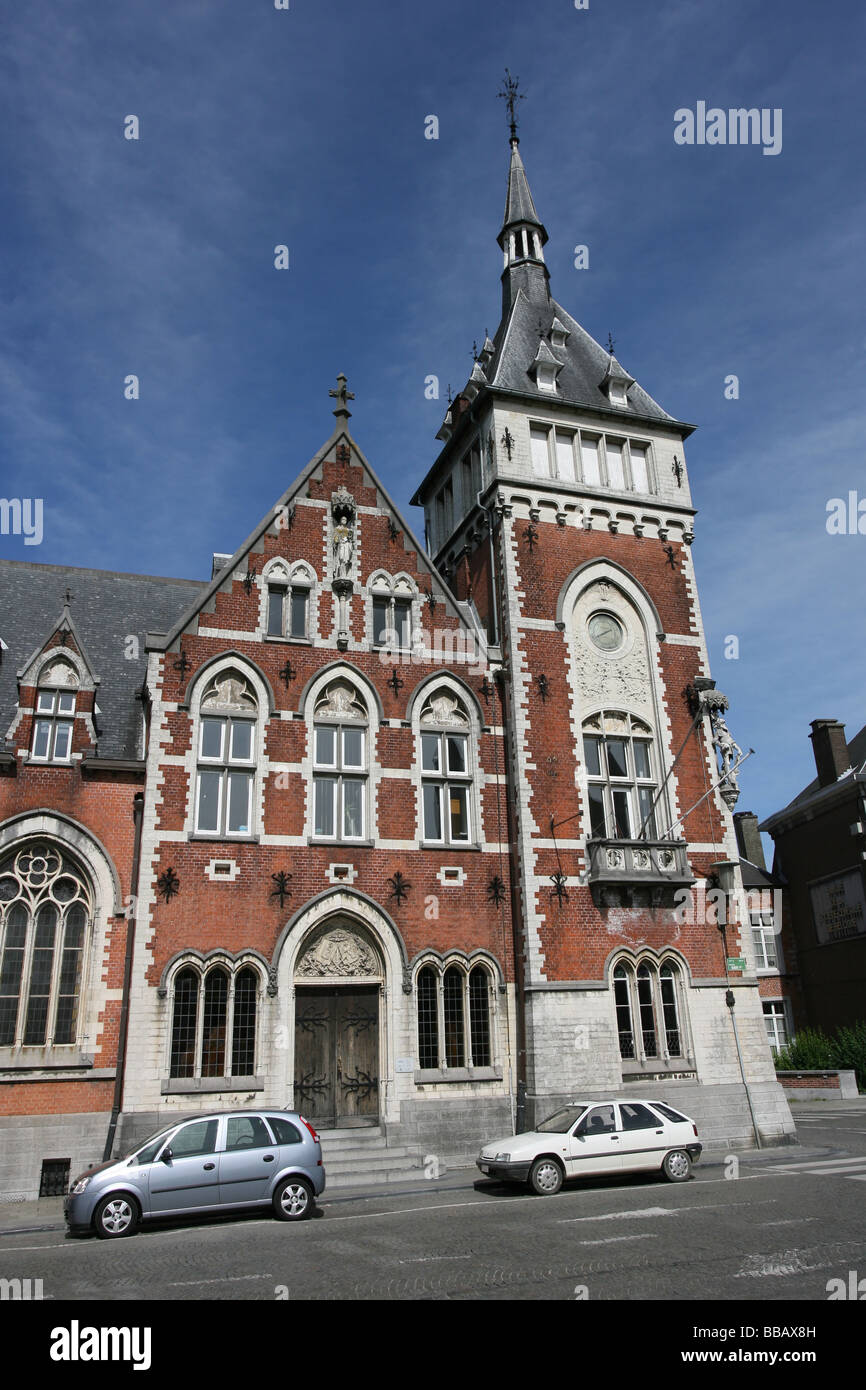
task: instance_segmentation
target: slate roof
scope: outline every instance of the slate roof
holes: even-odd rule
[[[6,645],[0,664],[0,747],[6,747],[5,738],[17,710],[17,673],[43,645],[61,614],[66,588],[71,591],[70,611],[87,657],[100,682],[97,693],[100,758],[138,758],[141,706],[136,697],[146,675],[145,631],[170,629],[199,592],[207,588],[203,582],[0,559],[0,638]],[[139,659],[126,659],[126,637],[138,637]]]
[[[520,223],[532,223],[542,231],[542,242],[547,241],[547,234],[537,214],[523,164],[519,152],[516,138],[511,145],[511,159],[508,178],[506,203],[500,239],[508,227]]]
[[[540,303],[519,289],[511,313],[497,330],[494,356],[484,371],[493,388],[534,395],[548,402],[552,400],[603,410],[626,418],[630,416],[674,422],[674,418],[661,408],[637,382],[629,389],[627,406],[614,408],[602,386],[610,364],[610,353],[592,338],[568,312],[551,298]],[[568,329],[569,336],[565,345],[554,348],[553,355],[563,366],[557,377],[558,388],[555,398],[549,393],[539,392],[530,370],[536,358],[541,340],[548,337],[555,317]]]

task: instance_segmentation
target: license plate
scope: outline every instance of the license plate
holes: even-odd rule
[[[480,1164],[480,1169],[484,1174],[489,1173],[490,1169],[488,1164]]]

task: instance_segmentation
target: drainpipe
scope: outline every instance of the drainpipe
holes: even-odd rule
[[[724,969],[726,985],[726,1004],[728,1008],[732,1025],[741,1078],[748,1104],[756,1147],[761,1150],[762,1144],[749,1086],[746,1077],[735,1012],[735,994],[730,985],[728,966],[728,948],[725,911],[723,920],[717,924],[721,934],[724,956]],[[735,885],[736,864],[731,861],[723,861],[714,865],[719,885],[725,895],[726,904],[731,901]]]
[[[102,1161],[111,1159],[119,1116],[122,1107],[127,1044],[136,919],[134,913],[128,916],[127,925],[124,972],[113,1106]],[[138,885],[142,832],[144,796],[141,792],[135,794],[133,804],[135,831],[131,883],[133,894],[132,902],[137,905]]]

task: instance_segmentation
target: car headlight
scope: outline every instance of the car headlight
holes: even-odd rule
[[[495,1161],[507,1162],[511,1162],[511,1157],[510,1153],[503,1152],[496,1154]]]
[[[91,1181],[91,1176],[85,1176],[78,1180],[71,1189],[71,1195],[79,1195],[84,1192]]]

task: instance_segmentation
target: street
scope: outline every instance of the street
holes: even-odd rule
[[[795,1109],[802,1149],[781,1148],[698,1164],[690,1181],[674,1185],[654,1176],[585,1181],[546,1199],[482,1180],[476,1170],[463,1170],[395,1192],[326,1192],[315,1219],[290,1226],[259,1214],[151,1227],[129,1240],[69,1239],[61,1229],[5,1230],[0,1238],[0,1278],[42,1280],[43,1298],[58,1300],[652,1300],[828,1300],[828,1281],[866,1277],[866,1109],[862,1101],[803,1104]]]

